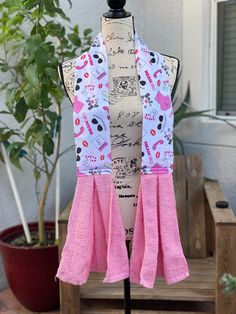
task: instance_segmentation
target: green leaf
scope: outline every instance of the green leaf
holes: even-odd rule
[[[31,109],[37,109],[37,108],[40,104],[40,98],[41,88],[39,84],[37,85],[33,85],[29,83],[27,83],[25,84],[24,93],[25,100],[27,104],[27,106]]]
[[[36,64],[30,64],[27,69],[26,68],[25,74],[29,82],[33,85],[37,85],[39,84],[39,80],[37,71],[37,67]]]
[[[52,0],[50,1],[46,0],[45,3],[45,10],[49,16],[53,17],[54,16],[56,12],[56,8]]]
[[[49,56],[48,51],[42,46],[38,48],[35,54],[35,61],[37,65],[37,70],[38,74],[42,73],[44,69],[44,68],[48,66]]]
[[[30,10],[37,6],[39,2],[38,0],[23,0],[22,3],[24,7],[28,10]]]
[[[77,47],[80,47],[81,45],[81,40],[78,36],[77,34],[73,33],[69,34],[68,33],[68,37],[71,42]]]
[[[74,33],[79,34],[79,27],[77,23],[72,29],[74,32]]]
[[[11,112],[3,110],[1,112],[0,110],[0,114],[11,114]]]
[[[70,22],[70,18],[65,15],[64,11],[60,8],[56,8],[55,11],[57,13],[65,20],[68,20],[66,21]]]
[[[18,169],[23,171],[22,167],[20,163],[20,156],[22,148],[25,144],[21,142],[13,142],[15,143],[11,143],[7,148],[7,152],[9,152],[9,158],[12,164]]]
[[[36,23],[31,31],[31,35],[33,35],[40,34],[42,42],[43,41],[44,41],[46,37],[45,28],[46,27],[43,27],[39,22],[37,25]]]
[[[56,112],[53,112],[49,110],[48,109],[45,113],[48,118],[50,121],[50,133],[51,137],[54,137],[54,132],[57,122],[58,117]]]
[[[4,163],[3,155],[2,154],[0,150],[0,161]]]
[[[85,29],[83,33],[84,35],[84,37],[86,37],[90,34],[92,33],[92,29],[88,28],[86,29]]]
[[[61,119],[62,119],[61,115],[58,115],[56,125],[56,134],[60,132],[61,128]]]
[[[22,24],[22,23],[24,19],[24,15],[20,12],[21,13],[17,14],[9,19],[8,20],[6,25],[8,26],[6,27],[10,27],[12,26],[16,27],[16,25],[21,24]]]
[[[21,2],[18,0],[5,0],[5,2],[3,4],[4,6],[9,8],[11,7],[15,7],[16,9],[20,9],[21,7]]]
[[[17,121],[18,122],[20,123],[24,121],[28,110],[28,107],[27,106],[24,98],[20,98],[20,99],[16,104],[15,108],[15,112],[14,115]]]
[[[31,35],[27,40],[26,38],[26,43],[25,47],[28,54],[30,56],[34,55],[35,53],[42,43],[41,36],[40,34],[34,34],[36,35]]]
[[[23,129],[27,123],[31,118],[32,117],[27,117],[24,121],[20,126],[21,129]]]
[[[59,78],[57,70],[53,68],[48,67],[46,68],[45,68],[44,72],[49,76],[51,80],[52,80],[56,83],[60,82],[59,81]]]
[[[43,145],[43,149],[46,153],[49,156],[53,154],[54,150],[54,143],[50,135],[49,134],[45,134],[44,137]]]
[[[45,31],[46,35],[48,35],[55,36],[59,38],[64,36],[65,34],[65,29],[62,25],[55,23],[52,21],[48,22],[45,26]]]
[[[9,66],[8,63],[4,62],[0,62],[0,65],[1,71],[5,73],[6,72],[9,70]]]
[[[12,112],[13,112],[15,100],[16,90],[16,88],[11,88],[13,89],[8,89],[6,92],[6,105],[9,111]]]
[[[48,110],[46,111],[45,112],[46,116],[47,116],[50,121],[50,122],[55,123],[55,120],[56,122],[58,115],[57,117],[57,113],[49,110]]]
[[[37,65],[35,64],[30,64],[26,70],[25,73],[25,75],[27,79],[27,81],[25,81],[24,92],[24,97],[28,107],[32,109],[36,109],[39,106],[40,102],[40,98],[41,88],[39,79],[37,71]]]
[[[8,140],[13,134],[15,134],[14,130],[9,130],[5,128],[1,128],[0,131],[0,142],[4,142]],[[7,130],[9,131],[6,131],[4,134],[4,130]]]
[[[60,88],[56,87],[58,88],[54,87],[50,87],[49,89],[50,93],[55,99],[57,103],[60,103],[64,97],[64,91]]]
[[[51,107],[49,106],[52,104],[49,97],[49,91],[48,86],[43,85],[41,91],[41,97],[40,95],[41,105],[45,108]]]
[[[43,143],[43,139],[45,132],[45,127],[42,121],[38,119],[35,119],[33,123],[31,125],[26,132],[25,139],[27,144],[30,141],[28,140],[32,140],[31,144],[37,143],[40,145],[44,144]]]

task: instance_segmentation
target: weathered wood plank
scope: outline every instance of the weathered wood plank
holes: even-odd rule
[[[215,254],[215,224],[210,208],[207,198],[205,197],[204,201],[205,205],[205,212],[206,230],[206,246],[207,256],[214,256]]]
[[[79,286],[72,285],[64,282],[60,280],[60,313],[63,314],[79,313],[80,309],[80,295],[79,290],[80,292]],[[63,223],[59,223],[59,258],[60,260],[62,249],[63,249],[66,238],[67,230],[67,224]]]
[[[234,222],[236,221],[236,219],[232,209],[228,208],[217,208],[215,204],[216,204],[217,201],[227,201],[227,200],[218,181],[205,180],[204,184],[204,188],[206,197],[215,223]]]
[[[204,312],[189,312],[183,311],[185,312],[175,311],[166,311],[148,310],[132,310],[132,314],[203,314],[203,313]],[[95,310],[86,310],[81,312],[81,314],[103,314],[107,313],[114,314],[124,314],[124,310],[117,309],[111,310],[113,309],[107,309],[99,310],[93,309]],[[205,311],[204,314],[210,314],[211,313],[207,313]]]
[[[155,294],[154,291],[148,291],[138,288],[132,287],[132,291],[131,296],[132,300],[161,300],[184,301],[204,301],[213,302],[215,299],[215,289],[209,290],[205,289],[168,289],[160,289]],[[88,289],[89,290],[83,289],[81,292],[81,298],[88,299],[92,298],[92,295],[95,295],[96,299],[104,299],[104,298],[108,300],[112,299],[114,300],[119,299],[117,300],[123,299],[123,291],[115,288],[106,288],[108,289],[98,287],[100,288]]]
[[[214,301],[215,295],[215,267],[213,258],[208,258],[202,259],[189,259],[188,261],[190,272],[190,277],[176,284],[168,285],[165,283],[164,279],[157,279],[154,289],[146,289],[138,285],[131,284],[131,297],[135,300],[177,300],[200,301]],[[91,273],[88,281],[85,285],[81,287],[81,298],[84,299],[123,299],[123,283],[122,281],[109,284],[103,284],[104,273]]]
[[[230,273],[235,276],[236,276],[236,241],[236,223],[230,223],[228,224],[217,224],[216,227],[216,270],[217,274],[216,279],[216,283],[217,287],[216,292],[216,314],[220,314],[224,313],[231,314],[236,314],[236,297],[235,293],[230,295],[225,295],[223,292],[223,288],[220,283],[220,279],[224,273]]]
[[[188,256],[188,243],[187,222],[187,214],[186,193],[186,175],[185,160],[185,156],[175,156],[174,163],[175,165],[173,173],[173,178],[176,200],[176,206],[178,221],[180,236],[183,249],[185,256]]]
[[[187,203],[188,219],[189,241],[189,257],[206,257],[206,246],[205,223],[205,218],[204,197],[203,182],[202,161],[200,156],[196,155],[188,155],[186,160],[187,172]]]
[[[71,209],[72,203],[72,199],[68,204],[65,209],[64,209],[59,217],[58,222],[61,223],[68,223],[68,221]]]

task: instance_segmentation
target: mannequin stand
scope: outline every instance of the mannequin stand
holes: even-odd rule
[[[131,16],[131,13],[125,11],[124,9],[125,3],[126,5],[126,0],[106,0],[108,5],[111,9],[109,11],[103,14],[103,17],[113,19],[119,19],[129,17]],[[130,282],[129,278],[125,278],[123,282],[124,282],[124,313],[127,314],[131,314],[131,299],[130,286]],[[126,244],[128,254],[129,260],[130,258],[130,252],[129,245],[131,241],[127,239]]]
[[[129,278],[125,278],[127,279],[124,279],[124,306],[125,314],[131,314],[131,304],[130,287],[130,282]],[[128,240],[127,239],[126,243],[128,254],[129,259],[130,257],[130,252],[129,247],[130,241]]]

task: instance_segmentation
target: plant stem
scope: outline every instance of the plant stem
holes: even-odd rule
[[[52,172],[47,178],[47,180],[44,186],[43,192],[38,205],[38,225],[39,241],[39,245],[42,246],[45,244],[45,240],[44,223],[44,209],[48,192],[50,185],[52,177]]]
[[[38,209],[38,220],[39,240],[39,244],[44,246],[45,242],[44,221],[44,208],[46,201],[47,196],[51,181],[56,168],[57,162],[59,158],[60,154],[59,155],[60,149],[61,134],[60,130],[61,126],[59,124],[59,130],[57,134],[57,139],[56,154],[54,162],[50,172],[47,175],[47,180],[44,187],[42,195],[39,202]],[[57,110],[59,117],[61,114],[61,107],[60,103],[57,103]]]
[[[42,154],[45,168],[47,176],[49,177],[49,171],[48,167],[47,158],[45,153],[43,149],[43,146],[42,149]],[[42,107],[42,113],[44,125],[47,125],[45,114],[43,106]]]
[[[38,3],[37,19],[36,32],[36,34],[38,34],[39,26],[40,17],[39,16],[40,14],[41,0],[39,0]]]

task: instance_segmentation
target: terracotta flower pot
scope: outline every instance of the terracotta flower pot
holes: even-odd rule
[[[9,242],[14,239],[23,234],[23,229],[21,225],[15,225],[0,232],[0,250],[2,254],[5,271],[9,285],[14,294],[23,306],[32,311],[42,312],[51,310],[59,307],[59,284],[53,280],[58,267],[58,246],[54,245],[45,247],[21,247],[10,245]],[[45,225],[46,230],[50,230],[54,229],[55,223],[53,222],[46,222]],[[29,227],[31,231],[38,229],[38,223],[30,223]]]

